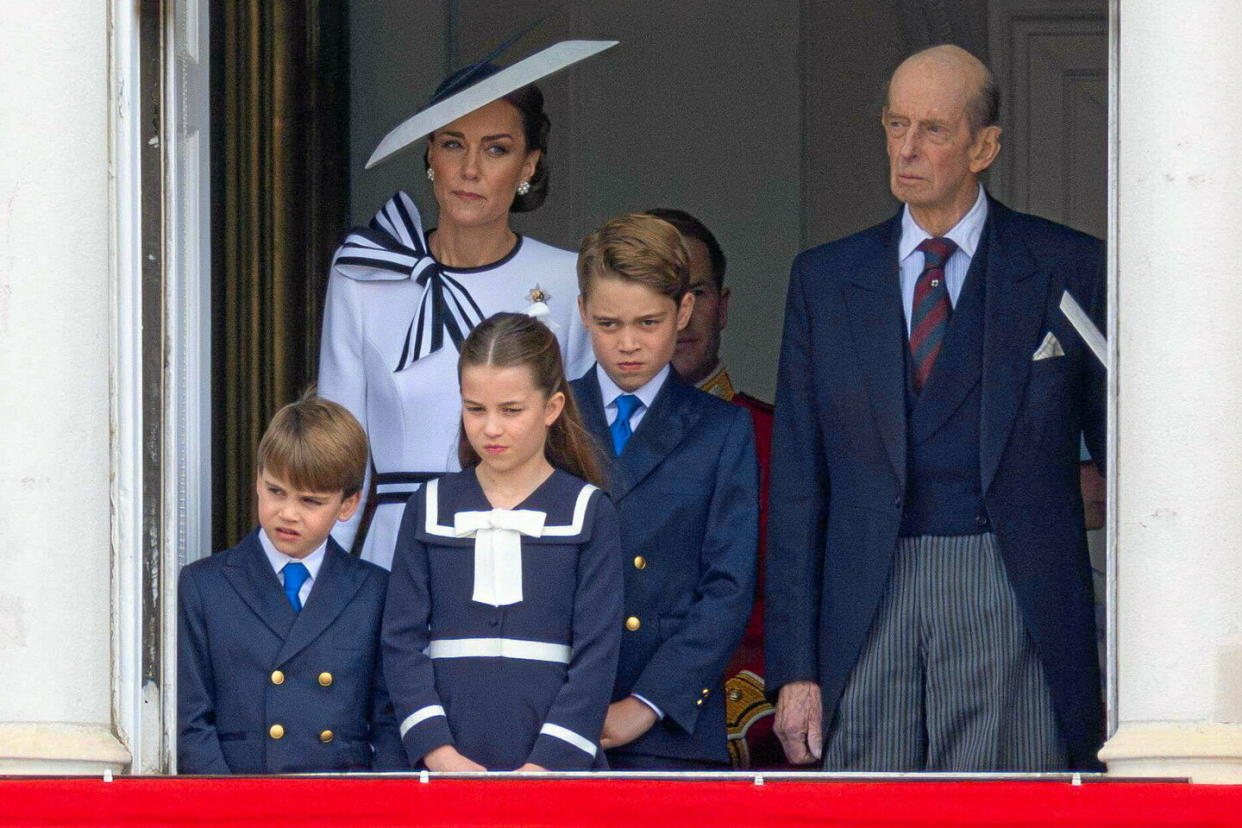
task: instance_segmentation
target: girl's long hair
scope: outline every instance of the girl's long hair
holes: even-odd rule
[[[548,430],[545,453],[550,465],[606,489],[603,466],[594,440],[586,429],[565,375],[559,345],[551,330],[543,323],[525,314],[502,312],[491,316],[475,328],[461,346],[458,368],[459,384],[464,368],[471,366],[489,366],[497,368],[525,366],[530,369],[533,383],[546,399],[558,392],[564,393],[565,404],[561,414]],[[481,459],[468,440],[463,427],[459,427],[458,459],[463,470],[477,466]]]

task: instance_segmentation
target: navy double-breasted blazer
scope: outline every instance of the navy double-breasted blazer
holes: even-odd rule
[[[723,675],[746,625],[755,589],[758,531],[758,474],[750,412],[693,388],[671,372],[620,455],[608,468],[610,494],[619,514],[624,573],[624,615],[639,625],[623,632],[613,701],[636,693],[659,707],[665,717],[643,736],[618,750],[635,756],[728,762]],[[585,422],[606,457],[612,457],[612,447],[595,367],[571,385]]]
[[[901,522],[907,470],[904,329],[897,256],[901,213],[893,219],[847,238],[805,251],[794,260],[787,301],[776,405],[770,499],[765,631],[769,693],[796,679],[820,683],[827,728],[869,630],[888,579]],[[1099,240],[1057,224],[1010,210],[991,198],[985,230],[986,282],[981,380],[980,488],[1021,613],[1044,665],[1061,730],[1075,768],[1096,768],[1103,729],[1090,574],[1079,486],[1080,433],[1095,459],[1105,456],[1105,372],[1058,307],[1067,289],[1102,330],[1105,313],[1104,247]],[[1049,331],[1061,342],[1065,356],[1031,360]],[[951,416],[955,400],[945,399],[944,417]]]
[[[254,774],[344,770],[408,770],[383,679],[380,658],[380,629],[388,576],[382,568],[349,556],[330,538],[317,578],[302,610],[295,614],[260,544],[256,529],[234,548],[184,567],[179,578],[178,697],[178,772],[193,774]]]

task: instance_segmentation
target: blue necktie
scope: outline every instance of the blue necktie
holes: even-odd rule
[[[284,591],[294,611],[299,613],[302,608],[302,603],[299,596],[299,592],[304,583],[310,578],[310,574],[306,566],[299,562],[292,562],[285,565],[282,570],[284,577]]]
[[[628,440],[632,434],[630,419],[633,414],[641,404],[641,400],[636,395],[630,394],[624,394],[617,397],[615,401],[617,408],[617,415],[610,427],[615,456],[620,456]]]

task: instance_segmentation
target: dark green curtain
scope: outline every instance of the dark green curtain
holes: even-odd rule
[[[330,255],[348,224],[348,5],[334,0],[221,0],[212,4],[213,366],[213,540],[216,551],[236,543],[255,522],[254,499],[255,448],[274,410],[298,397],[314,381],[324,292]]]

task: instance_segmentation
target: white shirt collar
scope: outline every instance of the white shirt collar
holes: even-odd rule
[[[969,258],[973,258],[984,228],[988,211],[986,194],[981,183],[977,198],[969,211],[943,236],[955,242],[960,250]],[[932,236],[915,221],[907,204],[902,211],[902,229],[898,252],[898,261],[903,261],[912,254],[920,243]]]
[[[596,373],[601,391],[601,398],[605,408],[611,406],[615,407],[616,398],[627,393],[631,393],[637,396],[645,408],[649,409],[670,373],[670,365],[666,363],[662,369],[650,380],[638,389],[632,392],[624,391],[610,378],[605,370],[597,364],[597,369]]]
[[[305,565],[310,575],[310,580],[314,581],[323,562],[326,552],[327,540],[304,558],[298,559],[280,552],[268,537],[266,530],[260,528],[259,535],[260,543],[270,564],[279,577],[284,566],[289,563],[299,561]]]

